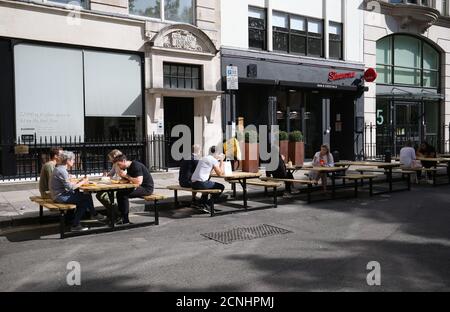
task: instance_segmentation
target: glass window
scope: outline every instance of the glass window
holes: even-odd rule
[[[55,3],[57,3],[65,5],[79,6],[83,8],[86,8],[87,1],[85,0],[48,0],[48,2]]]
[[[275,12],[273,12],[273,14],[272,23],[274,28],[281,28],[287,30],[289,26],[288,25],[288,18],[287,14]]]
[[[291,30],[302,33],[305,33],[306,29],[306,23],[305,18],[293,16],[293,17],[290,18],[290,26]]]
[[[393,35],[382,39],[377,42],[377,70],[379,74],[377,82],[385,84],[403,84],[433,88],[439,87],[439,66],[440,61],[439,52],[430,45],[424,41],[412,36],[402,35]]]
[[[329,27],[329,54],[330,58],[341,59],[342,59],[342,51],[343,47],[342,42],[343,42],[342,37],[342,25],[338,23],[336,23],[330,22]]]
[[[307,40],[308,49],[307,54],[310,55],[322,57],[323,55],[323,39],[322,35],[323,29],[322,21],[316,20],[308,20],[308,42]]]
[[[264,50],[266,49],[266,17],[265,10],[259,8],[249,7],[248,17],[249,45],[250,48]]]
[[[412,68],[421,68],[421,41],[416,38],[411,36],[398,35],[394,37],[394,54],[395,66],[400,66]]]
[[[276,51],[289,52],[289,48],[288,43],[289,39],[289,35],[288,14],[275,12],[273,14],[273,49]]]
[[[316,20],[308,20],[308,33],[317,34],[322,34],[322,21]]]
[[[161,18],[160,11],[161,13],[161,0],[129,0],[129,14],[156,18]]]
[[[179,22],[189,23],[193,23],[193,0],[164,0],[164,4],[165,18],[167,20]]]
[[[201,89],[201,83],[200,66],[194,65],[175,64],[169,63],[164,63],[163,67],[164,79],[164,88],[190,89]]]

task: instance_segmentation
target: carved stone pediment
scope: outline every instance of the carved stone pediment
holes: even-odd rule
[[[169,49],[189,52],[204,53],[214,55],[218,52],[212,40],[201,30],[191,25],[183,24],[173,25],[164,28],[150,40],[150,46],[153,48]]]

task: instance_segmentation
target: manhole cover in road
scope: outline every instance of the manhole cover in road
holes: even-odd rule
[[[248,227],[240,227],[221,232],[216,232],[201,234],[203,236],[209,239],[211,239],[224,244],[231,244],[232,242],[239,241],[249,240],[271,236],[292,233],[291,231],[266,224],[254,226]]]

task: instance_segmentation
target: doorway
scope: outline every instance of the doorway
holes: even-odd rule
[[[173,128],[178,125],[186,125],[191,131],[190,146],[194,139],[194,98],[168,97],[164,97],[164,133],[166,140],[166,159],[168,167],[179,167],[180,163],[181,162],[174,159],[171,152],[173,144],[181,137],[171,137],[171,133]],[[185,151],[181,150],[179,151],[182,153]]]
[[[398,154],[400,150],[405,144],[405,142],[409,140],[416,144],[420,142],[422,137],[421,130],[421,124],[422,116],[421,107],[420,103],[416,102],[396,102],[394,106],[394,117],[395,149]]]

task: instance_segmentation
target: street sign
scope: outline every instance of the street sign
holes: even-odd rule
[[[227,66],[226,69],[227,89],[230,90],[238,90],[238,67],[236,66]]]

